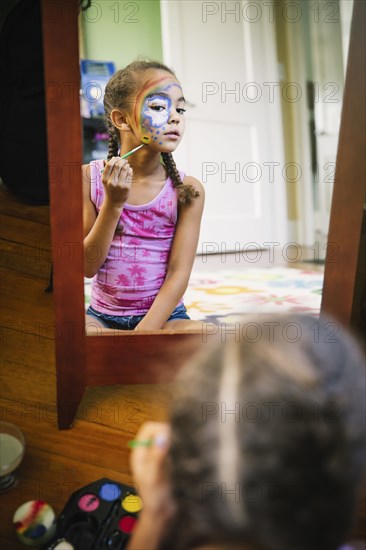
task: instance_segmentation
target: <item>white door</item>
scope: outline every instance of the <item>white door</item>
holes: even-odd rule
[[[206,191],[206,203],[197,253],[219,253],[227,251],[242,251],[254,248],[267,248],[266,243],[286,244],[287,224],[285,182],[288,167],[284,166],[283,140],[277,68],[275,34],[271,3],[225,2],[205,2],[198,0],[161,0],[164,62],[174,69],[183,86],[184,94],[188,102],[186,134],[174,156],[178,167],[202,181]]]

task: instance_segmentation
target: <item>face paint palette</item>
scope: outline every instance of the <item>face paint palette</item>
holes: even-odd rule
[[[108,479],[103,478],[74,492],[66,504],[57,521],[55,535],[52,540],[42,547],[42,550],[54,550],[66,548],[72,550],[97,550],[124,549],[137,520],[139,512],[142,508],[142,501],[133,488]]]

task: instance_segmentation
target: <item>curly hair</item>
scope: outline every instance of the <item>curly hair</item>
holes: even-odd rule
[[[137,75],[149,69],[154,69],[166,71],[176,78],[175,73],[165,65],[156,61],[152,61],[136,60],[114,74],[106,85],[104,99],[105,122],[109,136],[109,141],[108,160],[118,155],[120,136],[118,130],[113,124],[110,118],[110,113],[114,108],[127,109],[130,104],[134,102],[139,89],[139,84]],[[178,201],[180,205],[188,205],[192,203],[193,199],[199,196],[199,192],[191,185],[183,184],[178,171],[172,154],[163,152],[161,156],[167,172],[178,192]]]
[[[178,380],[171,411],[172,436],[169,473],[177,512],[160,550],[181,550],[212,543],[232,548],[247,542],[250,548],[270,550],[334,550],[344,543],[352,525],[365,461],[365,359],[352,337],[325,316],[319,319],[297,315],[255,319],[243,320],[240,341],[214,345],[212,349],[185,367]],[[253,328],[259,337],[247,338]],[[332,327],[336,329],[336,338],[332,337]]]

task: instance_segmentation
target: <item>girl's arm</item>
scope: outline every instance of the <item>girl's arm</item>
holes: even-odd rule
[[[187,288],[192,268],[196,253],[199,236],[200,226],[204,204],[204,189],[202,183],[195,178],[191,177],[185,177],[183,183],[192,185],[201,194],[188,206],[180,207],[177,224],[174,237],[170,256],[166,278],[152,305],[147,313],[137,326],[135,330],[157,330],[161,329],[182,297]]]
[[[83,212],[84,242],[84,272],[86,277],[93,277],[98,271],[103,264],[106,258],[113,239],[117,224],[128,196],[132,180],[132,170],[127,161],[118,157],[113,157],[105,166],[103,173],[103,183],[105,194],[104,200],[98,215],[94,205],[91,200],[90,191],[91,178],[89,165],[83,165],[82,170],[83,192]]]

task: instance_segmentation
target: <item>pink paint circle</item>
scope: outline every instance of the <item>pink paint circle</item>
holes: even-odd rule
[[[124,532],[126,533],[130,533],[133,529],[136,522],[136,518],[128,515],[121,518],[118,524],[119,529]]]
[[[81,510],[86,512],[90,512],[94,511],[99,507],[100,501],[98,497],[96,495],[92,494],[84,494],[79,500],[78,505]]]

